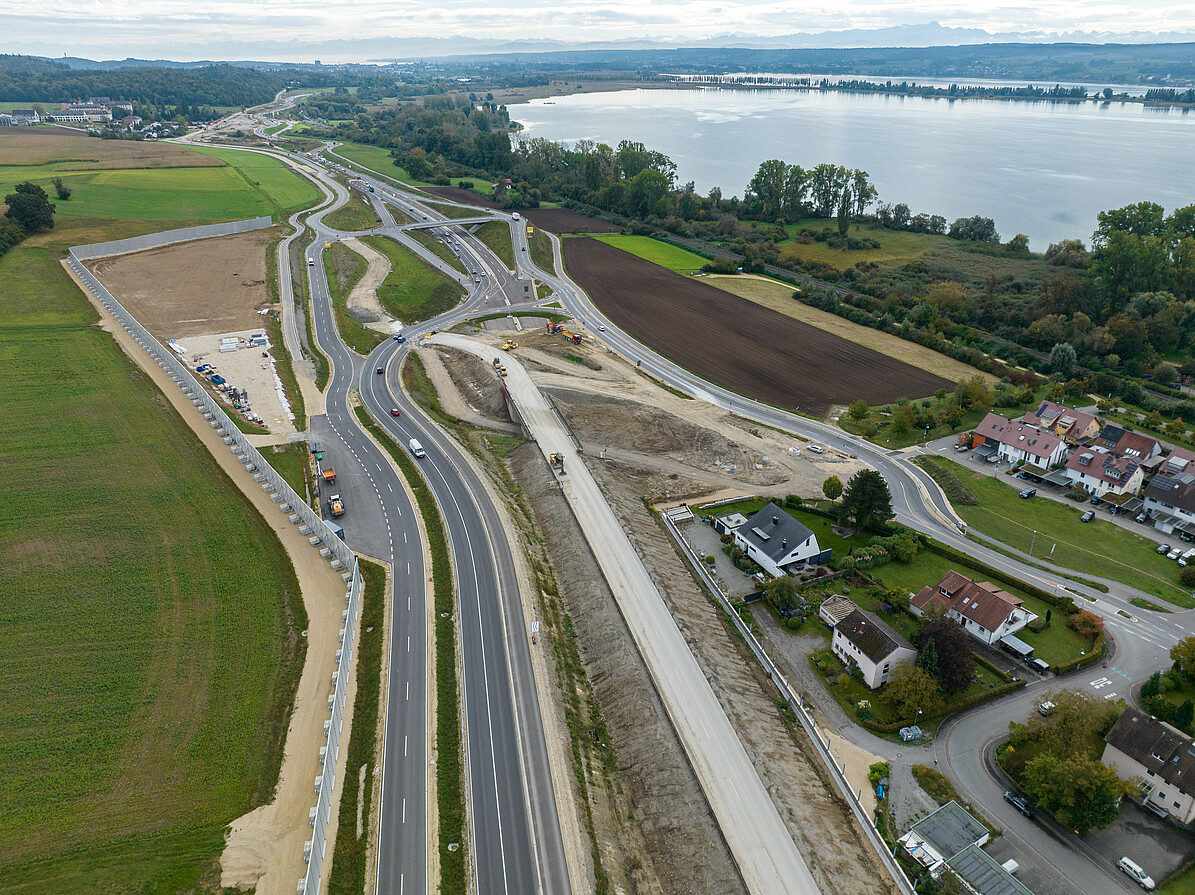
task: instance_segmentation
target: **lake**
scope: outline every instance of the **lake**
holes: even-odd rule
[[[511,107],[511,117],[526,126],[525,135],[571,143],[584,138],[613,145],[626,138],[668,155],[677,165],[678,183],[693,181],[701,194],[718,185],[726,197],[741,196],[762,160],[777,158],[808,168],[824,161],[868,171],[883,203],[906,202],[914,213],[942,214],[948,220],[976,214],[993,218],[1003,241],[1024,232],[1038,252],[1065,237],[1090,241],[1098,212],[1146,199],[1172,209],[1195,203],[1195,113],[1133,104],[1057,103],[974,99],[960,100],[814,91],[705,89],[646,89],[556,97]]]

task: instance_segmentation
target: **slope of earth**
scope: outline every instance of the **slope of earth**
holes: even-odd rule
[[[644,344],[698,375],[741,394],[781,407],[821,417],[833,406],[862,398],[870,404],[883,404],[903,397],[916,398],[953,385],[950,381],[695,280],[674,273],[592,239],[570,239],[563,242],[563,259],[570,275],[612,321]]]

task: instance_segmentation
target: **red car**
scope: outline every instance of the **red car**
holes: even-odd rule
[[[392,408],[391,411],[392,416],[396,417],[400,416],[400,412],[398,408]]]

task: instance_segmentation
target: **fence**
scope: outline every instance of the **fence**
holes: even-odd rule
[[[904,895],[915,895],[913,885],[892,854],[845,777],[844,768],[837,763],[805,709],[801,697],[792,688],[746,624],[732,607],[727,597],[673,521],[665,514],[661,517],[666,527],[682,548],[690,564],[706,584],[760,662],[768,673],[769,678],[800,722],[812,741],[820,756],[830,770],[833,779],[865,831],[871,843]]]
[[[187,240],[245,232],[272,225],[268,218],[182,229],[125,240],[70,248],[69,263],[74,271],[116,320],[174,381],[261,488],[308,540],[344,579],[347,589],[331,693],[328,699],[329,719],[324,722],[325,743],[319,754],[322,770],[315,782],[316,802],[309,815],[312,835],[303,848],[307,867],[297,892],[319,895],[326,848],[327,826],[330,820],[342,723],[353,656],[362,587],[362,580],[355,554],[339,537],[335,536],[320,517],[267,462],[173,351],[163,346],[123,307],[83,264],[81,260],[132,251]]]

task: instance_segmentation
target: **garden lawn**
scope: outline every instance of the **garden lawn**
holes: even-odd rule
[[[406,324],[422,321],[451,310],[465,294],[459,285],[442,273],[427,266],[418,258],[394,240],[384,237],[364,237],[363,241],[371,247],[387,256],[391,264],[390,272],[377,291],[379,301],[388,312]]]
[[[1028,552],[1032,543],[1035,557],[1086,574],[1115,580],[1185,608],[1195,607],[1190,590],[1178,584],[1178,564],[1155,553],[1157,541],[1134,534],[1108,520],[1103,509],[1098,510],[1094,521],[1082,524],[1078,518],[1091,505],[1062,503],[1047,499],[1022,500],[1017,496],[1024,483],[1015,477],[989,477],[974,472],[962,464],[939,458],[937,462],[946,463],[980,502],[975,506],[958,506],[954,508],[968,525],[1015,549]]]
[[[705,264],[709,263],[709,259],[653,238],[642,236],[600,235],[593,238],[675,272],[687,274],[700,270]]]
[[[95,327],[96,314],[47,249],[25,245],[0,258],[0,361],[6,377],[0,416],[0,462],[10,479],[9,506],[0,515],[0,742],[5,782],[0,799],[0,887],[11,893],[189,892],[210,883],[229,822],[272,796],[305,642],[297,634],[307,624],[293,569],[277,538],[165,400],[108,335]]]

